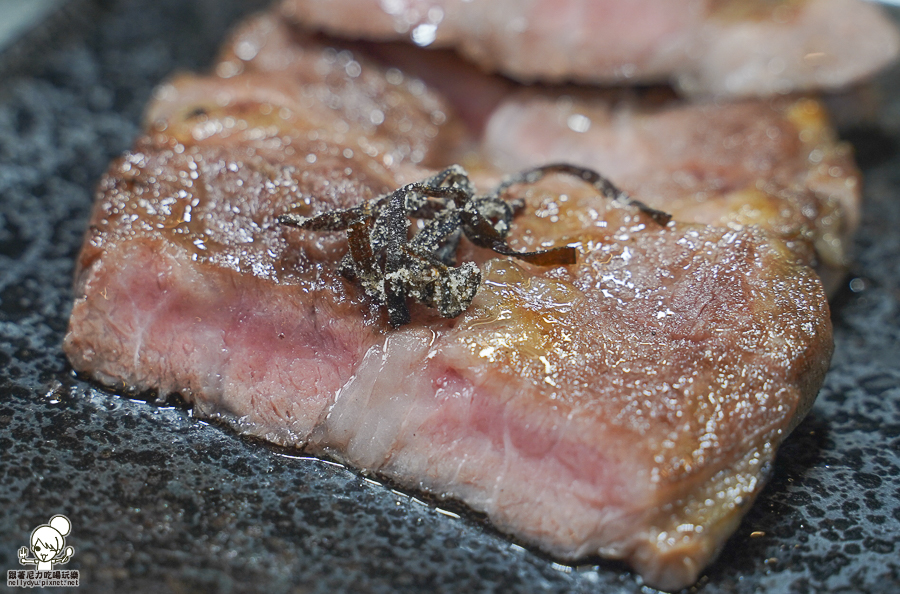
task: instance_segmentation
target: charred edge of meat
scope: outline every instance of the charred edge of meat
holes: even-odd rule
[[[406,185],[393,192],[348,209],[338,209],[309,217],[287,213],[278,217],[279,223],[314,231],[347,231],[349,251],[341,262],[340,271],[346,277],[360,283],[367,295],[385,305],[390,326],[396,328],[411,321],[407,299],[412,298],[436,310],[445,318],[456,317],[469,307],[480,285],[482,273],[472,261],[455,266],[455,255],[462,233],[476,245],[541,266],[568,265],[576,262],[576,248],[567,246],[530,252],[516,252],[505,241],[512,219],[525,207],[522,200],[506,201],[500,197],[513,185],[535,183],[547,174],[559,173],[572,175],[589,183],[610,199],[635,206],[664,227],[672,217],[630,198],[597,172],[567,164],[553,164],[522,172],[505,180],[490,195],[478,196],[465,170],[458,165],[453,165],[428,179]],[[410,217],[428,221],[419,232],[409,237]]]

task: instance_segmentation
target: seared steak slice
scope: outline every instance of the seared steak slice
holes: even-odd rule
[[[336,272],[347,245],[342,233],[320,233],[279,226],[275,217],[289,211],[310,215],[353,205],[429,175],[433,166],[460,152],[460,130],[446,105],[416,80],[371,65],[357,55],[317,45],[264,18],[252,27],[269,27],[272,52],[240,46],[240,35],[211,78],[182,77],[160,89],[147,132],[104,176],[76,275],[76,301],[64,347],[75,369],[109,384],[183,394],[201,416],[222,418],[244,433],[330,455],[408,486],[464,501],[514,536],[568,560],[595,553],[624,559],[656,587],[675,589],[690,584],[718,550],[760,488],[778,445],[809,408],[828,365],[832,346],[827,303],[819,280],[783,243],[758,227],[731,228],[679,222],[660,227],[634,208],[612,204],[575,180],[556,177],[511,192],[528,203],[509,237],[514,246],[578,245],[578,264],[540,269],[466,244],[459,256],[479,262],[486,278],[469,311],[449,321],[418,305],[412,308],[412,324],[390,331],[380,306]]]
[[[283,0],[283,12],[298,23],[347,37],[377,40],[405,39],[423,46],[452,47],[487,70],[497,71],[524,81],[630,82],[671,81],[687,93],[744,96],[764,96],[796,91],[839,88],[867,77],[896,57],[900,44],[896,29],[874,4],[860,0],[600,0],[431,0],[427,2],[399,0]]]

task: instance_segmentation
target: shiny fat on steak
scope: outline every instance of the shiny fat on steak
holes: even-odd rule
[[[613,205],[572,180],[553,178],[515,192],[528,203],[510,235],[512,245],[576,244],[579,262],[569,267],[539,268],[466,245],[459,254],[480,264],[485,280],[469,311],[450,321],[414,305],[411,325],[389,331],[380,308],[335,271],[347,247],[343,234],[310,232],[277,225],[276,216],[289,210],[311,214],[354,204],[423,177],[458,148],[458,128],[447,106],[418,81],[404,81],[356,56],[300,40],[277,78],[251,70],[225,78],[182,78],[160,89],[147,134],[103,178],[76,274],[76,300],[64,348],[74,368],[110,385],[183,394],[199,415],[224,419],[240,431],[337,458],[410,487],[461,500],[513,536],[567,561],[595,553],[626,560],[649,584],[670,590],[691,584],[718,551],[760,489],[778,445],[808,410],[828,365],[832,347],[828,308],[819,279],[779,240],[757,227],[731,228],[676,222],[662,229],[631,208]]]

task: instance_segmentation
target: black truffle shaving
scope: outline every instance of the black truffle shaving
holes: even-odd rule
[[[476,245],[541,266],[569,265],[576,262],[576,248],[567,246],[531,252],[516,252],[505,241],[513,217],[525,207],[522,200],[506,201],[500,197],[513,185],[535,183],[548,174],[568,174],[583,180],[612,200],[636,206],[661,226],[665,226],[672,217],[629,197],[596,171],[567,164],[552,164],[524,171],[506,179],[490,194],[478,196],[464,168],[454,165],[423,181],[406,185],[395,191],[351,208],[329,211],[313,217],[285,214],[278,217],[279,223],[315,231],[348,231],[349,252],[340,263],[340,271],[345,277],[358,281],[368,295],[386,307],[390,326],[396,328],[411,321],[407,299],[412,298],[436,310],[446,318],[456,317],[469,307],[481,283],[481,271],[472,261],[455,266],[456,252],[462,233]],[[410,217],[428,221],[419,232],[409,237]]]

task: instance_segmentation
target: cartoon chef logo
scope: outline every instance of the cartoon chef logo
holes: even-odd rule
[[[54,566],[67,563],[72,557],[75,549],[71,546],[65,546],[65,537],[71,532],[71,522],[65,515],[54,515],[48,523],[37,527],[31,532],[30,545],[34,558],[28,558],[28,550],[25,546],[20,548],[18,554],[20,565],[36,565],[37,571],[51,571]]]

